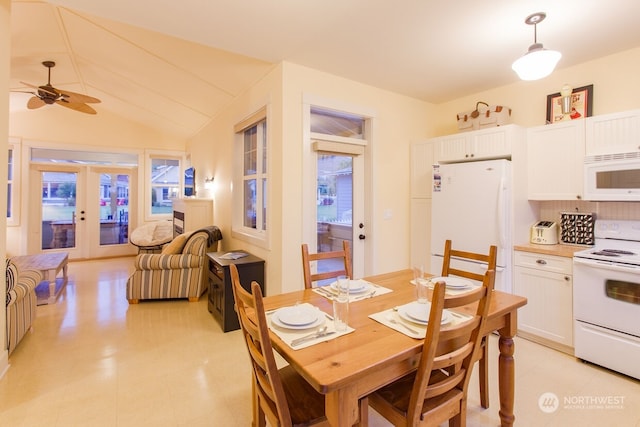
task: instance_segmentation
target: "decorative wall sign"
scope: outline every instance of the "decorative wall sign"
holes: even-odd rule
[[[560,92],[552,94],[547,96],[547,104],[546,123],[549,124],[562,121],[567,121],[592,116],[593,100],[593,85],[589,85],[573,89],[571,95],[571,111],[567,114],[562,114],[562,97]]]

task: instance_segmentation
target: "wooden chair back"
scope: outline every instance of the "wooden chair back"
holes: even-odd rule
[[[490,246],[488,254],[484,254],[452,249],[452,240],[446,240],[445,245],[444,256],[442,268],[442,276],[447,276],[452,275],[466,278],[480,282],[483,282],[483,274],[468,271],[452,267],[451,262],[452,259],[460,259],[468,261],[475,261],[486,262],[488,265],[486,270],[496,270],[497,256],[497,246],[494,245]]]
[[[260,425],[264,425],[264,415],[271,425],[282,425],[279,420],[292,420],[281,380],[276,363],[271,342],[269,336],[267,320],[264,309],[262,292],[260,287],[256,282],[252,282],[252,293],[247,292],[240,283],[238,271],[235,265],[231,264],[230,269],[236,311],[251,361],[253,374],[254,404],[254,414],[254,422]],[[260,421],[255,419],[255,414],[259,414]]]
[[[352,279],[352,268],[351,251],[349,241],[343,240],[343,250],[339,251],[324,252],[320,252],[310,255],[307,244],[302,244],[302,254],[303,270],[305,289],[311,289],[314,282],[327,279],[335,278],[341,275],[345,275]],[[331,271],[319,271],[312,274],[312,262],[314,262],[332,259],[342,261],[339,269]]]
[[[496,270],[497,258],[497,246],[494,245],[490,246],[488,254],[484,254],[452,249],[452,243],[450,239],[445,242],[444,257],[441,276],[447,276],[452,275],[478,281],[483,281],[483,275],[481,274],[452,267],[451,262],[452,259],[459,259],[469,261],[487,262],[487,270]],[[486,341],[486,337],[482,342],[482,353],[480,358],[479,371],[479,384],[481,405],[484,409],[489,407],[489,389],[488,358]]]
[[[369,396],[369,402],[372,407],[395,425],[429,425],[437,426],[447,420],[453,419],[453,425],[464,425],[466,416],[466,399],[469,381],[473,366],[480,353],[480,344],[495,279],[495,270],[488,270],[483,277],[483,285],[467,293],[456,296],[445,296],[446,286],[442,281],[435,283],[428,324],[419,365],[416,373],[405,377]],[[443,309],[454,309],[471,303],[477,303],[477,309],[472,318],[453,325],[441,325]]]

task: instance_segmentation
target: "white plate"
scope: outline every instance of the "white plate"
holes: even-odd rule
[[[355,279],[353,280],[349,280],[349,293],[354,294],[366,292],[368,291],[370,287],[368,282],[363,280]],[[337,292],[338,288],[337,281],[333,281],[330,285],[333,290]]]
[[[429,279],[433,286],[437,281],[443,281],[446,283],[446,287],[450,289],[466,289],[472,287],[473,283],[467,279],[455,277],[434,277]]]
[[[298,325],[300,326],[293,325],[288,325],[280,320],[274,313],[271,317],[271,323],[280,328],[289,329],[301,329],[299,330],[316,328],[319,326],[323,325],[326,320],[324,313],[318,310],[318,314],[315,320],[307,325]]]
[[[431,307],[431,303],[423,303],[413,302],[408,304],[398,307],[398,314],[404,319],[416,323],[423,325],[427,325]],[[441,324],[449,323],[449,316],[448,312],[444,311],[443,312]]]
[[[278,319],[282,323],[293,326],[304,326],[313,323],[317,318],[317,309],[313,307],[301,305],[295,305],[297,306],[284,307],[276,311],[274,314]]]

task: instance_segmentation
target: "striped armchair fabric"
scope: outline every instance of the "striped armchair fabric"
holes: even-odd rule
[[[17,265],[10,259],[6,259],[6,284],[7,288],[6,311],[7,318],[6,323],[7,328],[8,352],[10,355],[27,332],[31,327],[36,315],[36,304],[37,302],[35,290],[36,286],[42,281],[42,276],[39,271],[31,270],[19,270]]]
[[[207,263],[208,233],[200,231],[196,231],[188,237],[180,253],[173,253],[149,254],[138,254],[135,259],[135,270],[128,280],[126,292],[127,298],[130,304],[137,304],[139,300],[154,299],[187,298],[193,302],[197,301],[206,288],[205,274]]]

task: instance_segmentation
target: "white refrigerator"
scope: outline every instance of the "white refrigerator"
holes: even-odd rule
[[[498,249],[495,289],[511,293],[513,230],[514,213],[511,162],[504,159],[438,165],[434,165],[434,185],[432,197],[432,221],[431,260],[430,273],[437,275],[441,274],[445,240],[452,239],[452,248],[480,253],[488,253],[490,245],[497,245]],[[486,263],[451,260],[459,268],[484,274],[487,268]]]

